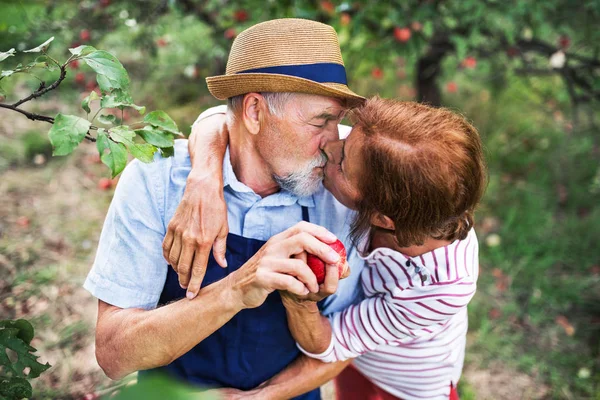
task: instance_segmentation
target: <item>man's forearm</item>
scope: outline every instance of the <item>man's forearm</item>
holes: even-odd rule
[[[297,302],[283,294],[282,300],[286,310],[289,328],[292,335],[301,347],[308,352],[317,354],[322,353],[327,350],[331,342],[332,334],[332,330],[329,320],[321,315],[316,303],[308,301],[302,302]]]
[[[166,365],[187,352],[222,326],[243,308],[243,304],[236,296],[236,291],[230,286],[230,279],[226,278],[202,289],[194,300],[183,299],[165,306],[149,311],[138,309],[121,309],[100,301],[98,323],[96,331],[96,353],[99,364],[108,376],[113,379],[119,379],[132,372]]]
[[[352,360],[348,360],[332,363],[324,363],[318,360],[301,355],[292,363],[281,372],[252,391],[248,392],[249,395],[253,395],[258,399],[267,399],[271,400],[284,399],[289,399],[310,391],[321,386],[339,374]]]

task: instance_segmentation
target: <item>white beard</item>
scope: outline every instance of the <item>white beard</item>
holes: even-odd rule
[[[322,175],[314,176],[314,169],[318,167],[323,167],[327,161],[327,158],[321,152],[316,158],[309,162],[306,166],[291,173],[286,176],[282,177],[274,174],[273,177],[280,187],[299,197],[309,196],[317,191],[322,180]]]

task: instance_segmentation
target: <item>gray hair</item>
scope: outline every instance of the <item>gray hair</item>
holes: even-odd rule
[[[261,94],[265,100],[270,113],[279,117],[283,116],[284,107],[289,100],[295,96],[295,93],[285,92],[261,92]],[[241,112],[243,101],[245,94],[228,98],[227,103],[227,114],[230,121],[233,121],[237,115]]]

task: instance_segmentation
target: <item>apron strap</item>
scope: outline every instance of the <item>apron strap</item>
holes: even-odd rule
[[[309,217],[308,208],[306,206],[302,206],[302,220],[306,222],[310,222]]]

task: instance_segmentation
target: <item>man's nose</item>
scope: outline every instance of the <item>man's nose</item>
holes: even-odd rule
[[[330,142],[339,140],[339,134],[338,125],[336,124],[331,127],[331,129],[324,130],[323,136],[321,140],[321,148],[324,148],[325,145]]]
[[[331,141],[327,142],[323,148],[328,158],[328,162],[331,163],[337,163],[338,157],[338,152],[337,150],[341,141],[339,140],[334,140],[336,141]]]

